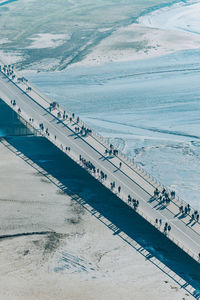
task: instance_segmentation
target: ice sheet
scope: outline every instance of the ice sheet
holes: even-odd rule
[[[99,67],[75,68],[64,72],[48,73],[24,73],[31,81],[53,99],[64,105],[67,109],[76,113],[93,128],[106,137],[111,139],[125,152],[133,159],[163,183],[174,189],[186,200],[196,207],[200,208],[199,200],[200,190],[200,170],[199,166],[200,154],[200,127],[199,123],[200,99],[200,89],[199,85],[200,67],[199,58],[200,50],[194,51],[184,51],[154,59],[127,63],[114,63]]]

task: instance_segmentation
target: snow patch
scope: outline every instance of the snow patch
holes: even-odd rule
[[[38,34],[34,37],[28,39],[33,41],[32,44],[26,49],[38,49],[51,48],[55,48],[62,45],[65,41],[70,39],[70,36],[67,34],[58,34],[45,33],[41,34]]]

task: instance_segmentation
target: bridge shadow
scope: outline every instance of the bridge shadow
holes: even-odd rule
[[[95,217],[112,231],[114,235],[118,235],[122,239],[154,265],[167,275],[189,293],[193,295],[196,299],[200,299],[200,265],[191,258],[184,252],[170,241],[166,236],[158,231],[155,227],[148,223],[126,204],[119,199],[97,181],[85,170],[79,166],[47,140],[41,137],[36,137],[10,137],[6,139],[12,147],[7,147],[12,151],[23,159],[37,170],[41,168],[44,170],[44,176],[51,175],[56,179],[54,183],[63,191],[69,195]]]

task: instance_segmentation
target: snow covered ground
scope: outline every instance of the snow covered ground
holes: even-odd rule
[[[33,37],[29,39],[33,41],[32,44],[27,48],[32,49],[38,49],[51,48],[55,48],[63,44],[66,40],[70,39],[70,36],[69,36],[65,34],[51,34],[46,33],[44,34],[38,34],[34,37]]]

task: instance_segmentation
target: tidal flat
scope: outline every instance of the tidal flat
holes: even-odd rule
[[[155,14],[162,22],[162,17],[177,11],[176,2],[183,9],[195,1],[158,1],[103,0],[91,1],[55,0],[51,1],[20,0],[0,2],[0,60],[14,64],[16,69],[51,99],[56,100],[68,110],[73,111],[92,127],[117,146],[141,167],[151,173],[165,185],[173,189],[193,206],[199,210],[199,159],[200,155],[199,128],[199,36],[192,32],[159,26],[149,26],[144,19],[153,23]],[[4,300],[46,300],[63,299],[76,300],[133,299],[172,300],[197,298],[200,288],[199,270],[187,256],[161,236],[133,212],[104,189],[71,161],[42,138],[21,136],[2,139],[0,145],[0,184],[1,192],[0,203],[1,213],[0,230],[1,234],[0,261],[1,268],[0,297]],[[187,22],[193,20],[187,16]]]

